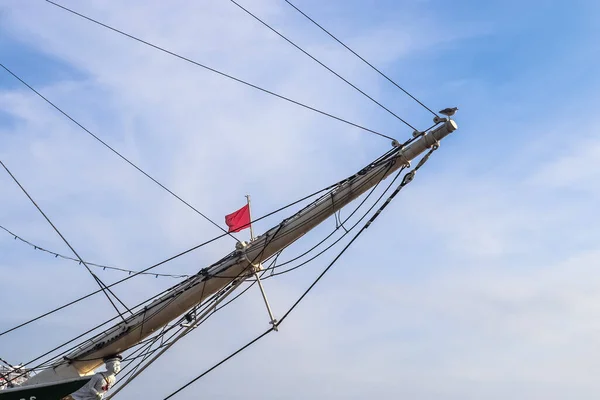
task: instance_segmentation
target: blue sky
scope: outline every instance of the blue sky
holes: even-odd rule
[[[600,7],[595,1],[455,1],[321,1],[305,0],[296,4],[436,111],[457,104],[459,130],[448,138],[417,178],[320,284],[282,329],[182,393],[179,397],[299,399],[307,398],[528,399],[593,398],[598,391],[599,256],[597,215],[600,141],[594,118],[599,101]],[[216,221],[242,205],[246,193],[252,194],[255,215],[260,215],[351,174],[389,148],[388,141],[261,94],[86,22],[43,2],[9,0],[0,4],[0,61],[90,129]],[[216,235],[216,229],[129,167],[4,72],[0,71],[0,155],[84,258],[139,270]],[[65,5],[246,80],[403,140],[410,136],[410,130],[228,2],[80,2],[64,0]],[[258,291],[252,291],[177,345],[122,394],[160,399],[268,327]],[[0,314],[0,331],[95,289],[94,282],[80,266],[37,252],[0,233],[0,300],[14,308]],[[432,123],[430,115],[279,0],[243,0],[244,5],[414,125],[424,129]],[[114,314],[106,299],[99,297],[0,338],[0,358],[22,363]],[[0,174],[0,225],[40,245],[67,254],[68,250],[5,173]],[[276,314],[284,311],[335,254],[329,254],[310,266],[265,283]],[[234,241],[224,240],[160,268],[158,272],[193,273],[230,251]],[[144,277],[115,291],[130,305],[173,284],[173,280]],[[317,242],[335,223],[331,221],[299,243],[299,248]],[[123,277],[116,272],[98,271],[107,283]],[[280,221],[276,218],[256,224],[259,233]]]

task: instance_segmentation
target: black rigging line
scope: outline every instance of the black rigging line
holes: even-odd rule
[[[99,278],[95,275],[87,264],[83,260],[76,251],[49,218],[42,210],[4,163],[0,159],[0,164],[6,171],[23,192],[60,237],[89,272],[106,296],[121,318],[125,321],[124,317],[116,305],[110,297],[109,293],[113,295],[125,309],[131,313],[131,311]]]
[[[310,252],[306,252],[296,257],[281,264],[270,267],[271,274],[264,279],[264,280],[291,272],[309,263],[326,252],[342,240],[346,236],[358,226],[358,225],[379,202],[388,191],[402,173],[405,167],[402,167],[396,174],[394,178],[368,210],[348,229],[338,238],[332,243],[315,255],[299,264],[279,272],[274,271],[308,254]],[[310,251],[315,249],[331,237],[340,228],[338,227],[324,239],[311,248]],[[342,225],[349,220],[358,209],[357,207],[352,213],[352,214],[345,219]]]
[[[230,0],[231,2],[251,16],[266,27],[289,43],[296,48],[343,81],[352,87],[366,97],[402,122],[409,127],[414,131],[418,130],[409,123],[369,95],[346,79],[334,71],[329,67],[306,51],[282,34],[273,28],[265,22],[248,10],[242,6],[234,0]]]
[[[237,238],[223,228],[197,209],[190,204],[147,173],[131,161],[116,150],[93,133],[48,99],[5,66],[0,63],[0,67],[1,67],[27,87],[54,108],[99,142],[115,154],[159,186],[177,199],[200,215],[205,219],[225,233],[237,241]]]
[[[118,318],[114,317],[101,323],[76,337],[31,360],[23,365],[28,365],[42,358],[67,345],[108,323]],[[31,370],[37,370],[47,368],[54,361],[59,357],[63,356],[83,345],[79,343],[46,361],[39,364],[34,367],[28,368]],[[145,300],[135,306],[131,309],[137,309],[154,299],[159,297],[168,292],[174,288],[169,288],[164,291]],[[149,319],[155,316],[160,311],[169,305],[175,298],[171,298],[158,310],[153,314],[148,317]],[[143,325],[144,321],[127,327],[131,330],[140,326]],[[76,358],[75,361],[86,361],[95,360],[100,358],[84,359],[86,358]],[[210,297],[212,298],[207,299],[205,303],[208,302],[217,297],[218,293],[217,293]],[[23,374],[13,378],[13,380],[23,375]],[[113,327],[103,332],[105,333]],[[142,343],[138,343],[139,346]]]
[[[62,344],[26,363],[23,365],[28,365],[42,358],[67,345],[104,325],[116,319],[115,317],[99,324],[93,328]],[[37,370],[50,364],[58,358],[65,355],[83,345],[79,343],[48,360],[30,368],[32,370]],[[140,303],[132,309],[136,309],[171,290],[173,288],[170,288],[160,293],[151,297],[151,298]],[[153,317],[160,311],[170,304],[175,299],[171,298],[158,310],[153,314],[151,314],[149,318]],[[87,361],[101,359],[101,358],[77,358],[73,361]],[[134,325],[127,327],[131,330],[136,329],[143,324],[143,321]],[[113,327],[103,332],[105,333]],[[211,297],[211,298],[216,296],[216,294]],[[210,299],[206,300],[210,302]],[[16,377],[12,379],[18,378]]]
[[[297,203],[307,199],[311,197],[320,193],[321,192],[330,190],[330,189],[338,187],[341,184],[345,182],[351,178],[346,178],[335,184],[331,185],[328,187],[296,201],[278,209],[255,220],[256,221],[260,220],[280,211]],[[31,361],[30,363],[35,361],[69,343],[77,339],[107,323],[115,319],[117,317],[105,322],[77,337],[62,345],[58,346],[58,347],[53,349],[41,356]],[[367,168],[369,167],[373,167],[380,164],[380,163],[384,162],[385,159],[390,156],[395,152],[398,150],[396,149],[392,149],[392,150],[385,153],[384,156],[379,157],[376,161],[371,163]],[[68,304],[63,307],[58,308],[58,309],[46,314],[39,317],[38,318],[38,319],[46,315],[65,307],[69,305]],[[232,302],[235,298],[224,305],[215,310],[219,310],[224,307],[228,304]],[[172,289],[167,289],[166,291],[156,296],[151,297],[154,298],[161,295]],[[238,297],[245,292],[245,291],[249,289],[247,287],[240,295],[236,296],[236,298]],[[142,302],[137,306],[133,308],[138,308],[142,304],[146,302]],[[37,368],[42,366],[46,364],[47,363],[43,363],[36,367]],[[273,235],[270,240],[274,239],[276,235]],[[233,277],[234,279],[239,277],[239,273],[237,277]],[[273,262],[274,264],[276,261],[276,257]],[[30,322],[33,322],[33,320],[25,323],[26,324]],[[64,354],[70,351],[71,350],[67,350]],[[18,328],[19,327],[14,327],[13,330]],[[123,280],[122,281],[129,279],[129,276],[128,278],[127,278]],[[204,242],[201,246],[205,244],[208,244]],[[310,261],[317,257],[313,257]],[[263,271],[263,275],[267,271]],[[84,296],[84,298],[89,297],[90,296]],[[213,276],[218,277],[218,274]],[[117,284],[121,282],[121,281],[116,283],[114,284]],[[169,261],[168,259],[164,262]],[[406,142],[410,142],[410,140]],[[365,202],[363,200],[363,202],[361,204]],[[75,346],[74,348],[79,346]],[[351,215],[354,214],[353,212]],[[181,254],[185,254],[185,251],[184,253]],[[319,255],[322,254],[321,252]],[[319,201],[318,199],[317,202]],[[217,239],[219,238],[214,238]],[[152,268],[155,266],[151,267]],[[11,330],[7,331],[8,332]]]
[[[23,365],[28,365],[62,348],[78,339],[79,339],[101,327],[117,319],[119,317],[115,317],[103,322],[71,339],[61,344],[41,355],[31,360]],[[81,345],[81,343],[79,343],[74,346],[53,357],[49,360],[34,367],[29,369],[36,370],[49,364],[56,359],[56,358],[69,353]],[[170,288],[154,296],[150,300],[145,300],[131,309],[136,309],[147,303],[147,302],[164,294],[170,290]]]
[[[236,351],[213,366],[174,392],[167,396],[164,400],[171,398],[192,384],[196,381],[209,373],[224,363],[255,343],[274,330],[275,328],[271,327],[263,333]],[[279,323],[275,324],[279,326]]]
[[[356,56],[378,73],[415,101],[426,109],[435,116],[439,116],[436,113],[403,88],[390,78],[369,62],[335,36],[326,29],[288,0],[283,0],[287,3],[297,11],[326,33],[332,38]]]
[[[322,240],[318,243],[303,253],[279,265],[275,265],[278,256],[275,256],[275,259],[269,267],[265,268],[265,272],[269,270],[274,271],[274,270],[301,258],[313,251],[318,247],[325,242],[341,228],[338,226]],[[385,178],[389,170],[393,167],[393,163],[389,163],[388,167],[374,186],[369,191],[365,197],[343,222],[342,225],[348,221],[365,203],[377,189],[379,185]],[[332,247],[347,235],[344,234],[333,243],[315,256],[295,267],[289,270],[294,270],[310,262],[321,255]],[[395,177],[385,190],[367,212],[370,212],[376,204],[389,189],[394,182],[405,167],[403,166],[398,172]],[[357,186],[355,189],[359,192],[363,186],[368,184],[368,182],[364,182],[361,186]],[[364,215],[358,222],[354,224],[350,230],[352,230],[365,217]],[[281,274],[283,273],[274,273],[265,279]],[[294,230],[302,228],[303,224],[297,227]],[[222,275],[217,275],[220,277],[225,277]]]
[[[355,127],[388,139],[393,141],[393,138],[384,134],[378,132],[323,111],[299,102],[261,87],[215,69],[200,63],[159,46],[144,40],[120,30],[99,21],[91,18],[50,0],[45,0],[49,3],[73,14],[125,36],[129,38],[173,56],[190,63],[220,75],[258,90],[294,104],[318,113]]]
[[[243,292],[239,294],[233,299],[228,302],[222,306],[217,308],[215,308],[214,312],[208,315],[203,321],[204,321],[209,317],[215,312],[221,309],[229,304],[236,299],[241,295],[247,291],[253,284],[247,287]],[[375,205],[376,204],[374,204],[360,220],[364,219],[364,218],[372,209]],[[205,303],[205,307],[209,307],[211,301],[212,300],[208,299]],[[216,293],[211,297],[216,298],[220,295],[220,291],[219,293]],[[57,348],[56,348],[45,354],[46,355],[52,352],[52,351],[64,346],[65,345],[62,345]],[[43,363],[36,367],[37,368],[47,364],[48,363]],[[269,268],[266,270],[262,271],[261,275],[265,274]],[[240,275],[243,271],[242,272],[235,277],[234,277],[232,281],[239,277]],[[30,363],[44,356],[44,354],[36,359],[31,361]],[[78,338],[75,338],[66,343],[67,344],[73,341]],[[110,320],[106,322],[99,325],[98,327],[101,326],[108,322],[110,322]],[[146,301],[135,307],[136,308],[137,308],[142,304],[148,302]],[[71,350],[66,350],[66,351],[61,354],[65,354]],[[385,194],[391,185],[384,191]],[[377,203],[381,197],[384,195],[382,194],[376,202]],[[137,353],[139,350],[138,348],[133,354]],[[275,259],[272,263],[273,265],[276,261],[276,257]],[[271,240],[273,240],[276,235],[275,234]],[[149,341],[155,342],[151,338]],[[150,352],[152,353],[153,353],[157,350],[154,350]],[[170,327],[167,331],[171,329],[174,327]],[[313,257],[310,261],[317,257]],[[139,345],[143,345],[143,342],[139,344]],[[158,348],[163,347],[162,344]],[[362,204],[364,203],[364,199],[361,203]],[[356,224],[351,228],[352,230]],[[92,329],[94,331],[97,327]],[[150,347],[153,346],[151,342]],[[167,292],[168,291],[172,289],[167,289]],[[158,296],[160,295],[158,295],[153,297],[153,298]],[[89,331],[85,333],[89,333],[91,331]],[[75,348],[80,346],[76,346],[73,348]],[[79,357],[78,360],[82,360]],[[419,163],[420,166],[422,163]],[[355,213],[353,211],[353,213],[351,215]],[[77,337],[81,337],[81,334],[80,336]],[[144,360],[140,361],[143,362]],[[169,302],[170,301],[166,302],[169,303]],[[397,174],[396,177],[398,176]],[[151,355],[150,353],[148,354]],[[139,357],[134,357],[137,358]]]
[[[403,188],[412,181],[417,170],[421,168],[424,163],[428,160],[433,151],[437,149],[435,145],[421,160],[418,165],[405,175],[401,183],[379,208],[346,245],[305,291],[276,324],[213,366],[164,398],[164,400],[168,400],[201,378],[261,339],[277,328],[285,320],[331,268],[355,241],[375,220],[401,190]],[[365,215],[365,216],[370,212],[371,208]]]
[[[107,286],[110,288],[128,280],[140,274],[150,270],[184,255],[225,236],[225,234],[216,237],[175,255],[134,274],[126,277]],[[22,327],[61,310],[86,299],[102,291],[101,290],[97,290],[88,294],[54,309],[41,315],[31,319],[5,331],[0,332],[0,337]]]
[[[68,256],[46,249],[27,240],[17,235],[0,224],[0,229],[5,231],[16,239],[30,246],[35,249],[55,256],[55,258],[60,258],[76,262],[81,265],[81,263],[78,259]],[[86,261],[87,265],[99,268],[124,272],[126,272],[131,275],[139,272],[140,271],[136,271],[122,268],[118,267],[99,264]],[[140,272],[138,275],[146,275],[158,277],[184,278],[190,277],[192,275],[182,274],[178,274],[150,273]]]
[[[32,360],[25,364],[28,365],[61,348],[81,337],[116,319],[116,317],[100,324],[75,338],[68,341]],[[159,310],[156,310],[153,314],[148,317],[144,317],[139,324],[127,326],[130,331],[141,325],[143,326],[144,322],[152,318],[176,299],[176,296],[172,296],[171,298],[166,300]],[[40,364],[31,369],[37,369],[47,365],[61,355],[63,355],[80,346],[81,345],[76,345],[69,349],[65,350],[61,354],[46,362]],[[149,299],[141,303],[134,307],[135,309],[172,290],[179,285],[170,288],[157,295],[153,296]],[[240,277],[245,273],[245,268],[235,276],[230,278],[230,282],[225,285],[226,287]],[[205,304],[211,301],[214,301],[224,292],[220,291],[211,296],[211,298],[206,300]],[[204,321],[215,312],[221,309],[239,297],[239,295],[232,300],[217,309],[205,318]],[[250,262],[249,263],[249,267],[263,254],[261,253]],[[277,233],[275,233],[266,244],[265,247],[275,238]],[[202,281],[205,286],[207,277]],[[85,359],[77,358],[76,360],[87,360]],[[204,286],[202,291],[201,298],[204,291]],[[217,275],[213,275],[213,277],[217,277]],[[207,304],[204,308],[208,308]]]
[[[370,225],[373,221],[399,190],[397,188],[392,195],[371,218],[353,237],[313,282],[275,325],[264,332],[222,360],[170,394],[163,400],[168,400],[221,365],[258,341],[280,326],[283,322],[308,294],[339,259],[355,241]],[[405,183],[406,178],[402,183],[402,187]]]
[[[224,237],[227,234],[222,234],[195,246],[176,255],[135,273],[107,286],[112,287],[146,272],[175,259]],[[0,337],[4,335],[29,324],[88,298],[100,292],[100,289],[89,294],[72,301],[43,314],[33,318],[14,327],[0,333]],[[292,206],[302,202],[321,193],[332,189],[339,185],[339,183],[334,184],[303,197],[262,216],[251,221],[250,224],[254,223],[273,215]]]
[[[138,358],[142,358],[133,369],[123,376],[119,376],[121,382],[130,375],[134,374],[146,359],[162,348],[174,344],[169,342],[185,328],[180,324],[187,318],[183,315],[175,324],[166,329],[166,325],[159,334],[152,338],[147,340],[145,345],[128,355],[125,360],[131,361],[122,368],[121,372],[126,369]],[[203,303],[193,308],[195,314],[199,313],[202,314],[212,307],[214,308],[219,297],[219,293],[217,293]],[[215,309],[200,320],[193,320],[194,327],[183,336],[185,336],[198,327],[203,324],[213,315],[219,310],[223,308],[239,297],[239,295],[224,305]],[[164,339],[167,332],[178,327],[168,338]],[[152,346],[160,339],[162,343],[156,348],[152,350]],[[141,352],[141,355],[134,355]],[[242,294],[246,291],[245,289]],[[247,286],[251,287],[252,285]]]

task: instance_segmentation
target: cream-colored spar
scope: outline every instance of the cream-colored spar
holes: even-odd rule
[[[246,246],[244,251],[239,249],[207,269],[207,273],[200,273],[175,286],[164,295],[150,303],[144,309],[104,332],[85,342],[63,360],[57,362],[54,367],[44,370],[27,381],[24,385],[66,380],[90,374],[102,364],[103,357],[122,352],[132,347],[206,299],[229,285],[235,277],[244,277],[253,275],[254,271],[248,260],[256,264],[261,262],[289,245],[375,185],[381,180],[412,160],[458,128],[455,122],[449,119],[439,127],[427,133],[399,152],[371,165],[338,185],[330,196],[307,207],[257,238]]]

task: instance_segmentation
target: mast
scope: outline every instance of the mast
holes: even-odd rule
[[[241,280],[255,275],[257,265],[291,244],[339,210],[384,179],[457,129],[456,122],[447,119],[441,126],[425,134],[411,144],[394,152],[372,163],[357,173],[339,183],[335,189],[327,196],[306,207],[248,243],[238,242],[234,251],[210,267],[200,270],[198,274],[183,281],[130,317],[88,340],[62,360],[28,380],[24,385],[65,380],[90,374],[102,364],[102,357],[120,353],[132,347],[206,299],[230,285],[236,286]]]

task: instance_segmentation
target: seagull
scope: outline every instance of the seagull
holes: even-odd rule
[[[454,115],[458,109],[458,107],[455,107],[451,108],[446,108],[440,111],[439,112],[439,113],[447,116],[450,117]]]

